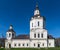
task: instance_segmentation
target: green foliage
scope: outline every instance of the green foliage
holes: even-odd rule
[[[60,50],[60,47],[55,47],[57,48],[13,48],[7,50]],[[7,49],[1,48],[0,49],[1,50],[5,50]]]

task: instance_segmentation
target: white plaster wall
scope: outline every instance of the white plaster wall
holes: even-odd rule
[[[38,44],[40,44],[40,48],[48,47],[47,46],[47,40],[45,39],[43,40],[30,40],[30,45],[31,43],[30,47],[38,48]],[[44,42],[44,47],[43,45]],[[35,43],[35,47],[34,45]]]
[[[55,47],[55,40],[53,39],[48,39],[48,43],[48,47]],[[51,44],[50,46],[49,44],[50,42]]]
[[[16,40],[12,40],[11,47],[14,48],[21,48],[19,47],[23,48],[21,47],[25,48],[28,48],[30,46],[30,42],[29,39],[14,39]],[[16,46],[13,45],[16,44]],[[20,46],[17,45],[20,44]],[[24,43],[24,47],[23,45]],[[28,47],[27,45],[28,43]]]
[[[26,40],[22,39],[19,40],[17,39],[13,40],[11,42],[11,48],[38,48],[38,45],[39,43],[41,48],[47,47],[47,40],[46,39],[42,40],[32,40],[24,39]],[[6,43],[7,47],[9,47],[9,45],[7,45],[9,43],[7,41]],[[44,46],[42,45],[44,42]],[[13,45],[16,44],[16,46]],[[20,46],[17,45],[20,44]],[[34,45],[35,42],[35,47]],[[24,47],[23,45],[24,43]],[[28,47],[27,45],[28,43]]]
[[[43,29],[38,29],[36,30],[30,31],[30,39],[42,39],[47,39],[47,33],[48,35],[47,30]],[[34,34],[36,34],[36,38],[34,38]],[[38,34],[40,34],[40,37],[38,38]],[[43,34],[43,38],[41,36],[41,34]]]
[[[43,28],[43,17],[42,17],[38,19],[34,19],[30,21],[30,31],[32,29],[39,28]],[[38,20],[39,22],[39,27],[38,24]],[[32,24],[33,22],[33,26],[32,28]]]
[[[9,43],[10,45],[12,41],[11,40],[7,40],[6,38],[5,43],[5,48],[9,48]]]

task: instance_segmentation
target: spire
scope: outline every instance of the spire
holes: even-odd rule
[[[36,8],[34,12],[34,15],[40,15],[39,6],[38,7],[38,2],[36,2]]]
[[[36,10],[38,10],[39,9],[38,4],[38,2],[36,2]]]

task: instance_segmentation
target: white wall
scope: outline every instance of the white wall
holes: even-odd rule
[[[10,41],[5,41],[5,47],[8,48],[9,48],[9,44],[11,44],[11,48],[38,48],[38,43],[39,45],[40,43],[40,47],[39,48],[43,48],[47,47],[47,39],[34,39],[36,40],[32,39],[28,40],[30,39],[13,39]],[[48,47],[55,47],[54,39],[48,39]],[[16,46],[13,45],[17,44],[16,45]],[[50,42],[50,46],[49,44]],[[19,45],[20,43],[20,47]],[[24,47],[23,45],[24,43]],[[27,45],[28,43],[28,47]],[[35,47],[34,45],[35,43]],[[43,46],[43,44],[44,44],[44,45]]]
[[[47,30],[43,29],[36,29],[38,30],[34,30],[30,31],[30,39],[42,39],[47,39],[47,33],[48,35]],[[34,34],[36,34],[36,38],[34,38]],[[40,34],[40,38],[38,38],[38,34]],[[43,38],[41,36],[41,34],[43,34]]]
[[[53,39],[48,39],[48,47],[55,47],[55,40]],[[49,44],[50,44],[50,45],[49,46]]]
[[[36,28],[43,28],[43,17],[38,18],[40,19],[34,19],[30,21],[30,30]],[[38,20],[39,22],[39,27],[38,24]],[[33,26],[32,28],[32,24],[33,22]]]
[[[47,47],[47,43],[46,39],[42,40],[30,40],[30,45],[31,43],[30,47],[38,48],[38,44],[40,44],[40,48],[42,48]],[[43,45],[44,42],[44,47]],[[35,47],[34,45],[35,43]]]
[[[5,42],[5,44],[6,44],[5,47],[9,47],[9,44],[11,44],[11,48],[38,48],[38,44],[40,44],[40,46],[41,48],[47,47],[47,40],[45,39],[44,40],[41,39],[41,40],[29,40],[29,39],[21,39],[19,40],[19,39],[16,39],[14,40],[14,39],[10,43],[9,42]],[[43,46],[43,43],[44,43],[44,46]],[[13,45],[16,44],[16,46]],[[20,44],[20,46],[18,44]],[[27,44],[29,45],[27,46]],[[24,47],[23,44],[24,44]],[[34,44],[35,44],[35,47]],[[8,44],[8,45],[7,44]],[[6,46],[7,45],[7,46]]]
[[[23,48],[21,47],[25,48],[29,47],[30,43],[29,39],[16,39],[11,41],[13,42],[10,44],[12,44],[11,47],[14,48],[21,48],[19,47]],[[16,46],[13,45],[16,44]],[[18,45],[19,43],[20,45],[21,46]],[[23,45],[24,43],[24,47]],[[28,47],[27,45],[28,43]]]

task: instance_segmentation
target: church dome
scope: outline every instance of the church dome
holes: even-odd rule
[[[12,29],[10,29],[6,32],[16,32]]]
[[[10,27],[8,31],[6,32],[16,32],[13,30],[13,26],[11,24]]]

